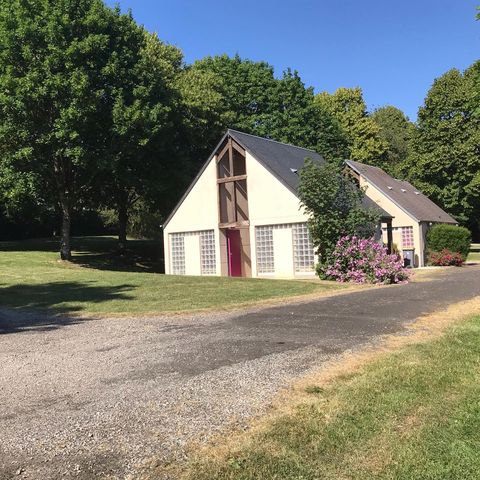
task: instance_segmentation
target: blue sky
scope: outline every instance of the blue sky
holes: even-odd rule
[[[288,67],[298,70],[306,85],[314,87],[316,92],[325,91],[333,92],[338,87],[362,86],[369,109],[388,104],[398,106],[413,120],[434,78],[453,67],[464,69],[479,58],[480,22],[475,20],[476,8],[480,0],[289,0],[231,0],[227,1],[209,0],[107,0],[108,5],[119,3],[122,10],[131,9],[135,18],[149,30],[157,32],[161,39],[181,48],[188,63],[205,56],[225,53],[268,62],[274,66],[277,76]]]

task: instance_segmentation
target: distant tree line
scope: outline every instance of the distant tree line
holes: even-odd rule
[[[451,70],[434,82],[414,124],[396,107],[386,106],[369,113],[360,88],[340,88],[334,93],[316,93],[305,85],[296,71],[287,70],[278,79],[271,64],[223,55],[205,58],[187,66],[179,49],[167,44],[135,22],[131,14],[106,6],[102,0],[0,0],[0,235],[25,236],[58,232],[61,238],[61,258],[70,259],[70,235],[109,225],[118,235],[120,250],[126,247],[127,232],[148,235],[159,227],[227,127],[314,149],[333,163],[349,158],[384,168],[387,172],[411,181],[478,235],[480,198],[480,62],[463,72]]]

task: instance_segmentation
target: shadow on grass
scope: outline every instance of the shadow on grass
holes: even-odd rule
[[[87,236],[85,237],[72,237],[71,244],[73,253],[72,262],[83,267],[102,270],[129,272],[164,273],[163,254],[163,243],[155,240],[129,240],[127,250],[123,253],[118,252],[118,242],[116,238],[108,236]],[[46,238],[17,241],[8,241],[0,242],[0,252],[58,252],[60,247],[60,239]]]
[[[71,262],[85,268],[90,268],[98,270],[103,270],[127,272],[160,273],[164,273],[163,263],[156,261],[151,257],[147,257],[145,254],[140,254],[132,250],[129,250],[124,253],[87,253],[74,255]]]
[[[4,241],[0,242],[0,251],[26,251],[58,252],[60,248],[60,239],[57,237],[51,237],[49,238],[42,238],[14,241]],[[103,252],[114,249],[117,245],[115,238],[108,236],[87,236],[83,237],[71,237],[71,245],[73,250],[82,250],[96,252]]]
[[[71,282],[56,282],[44,284],[21,284],[0,288],[0,304],[6,308],[0,308],[0,334],[4,334],[35,330],[50,330],[82,322],[87,319],[75,317],[73,313],[81,313],[85,308],[84,304],[95,304],[115,300],[127,300],[131,298],[126,292],[135,287],[127,284],[107,287],[90,285],[84,282]]]

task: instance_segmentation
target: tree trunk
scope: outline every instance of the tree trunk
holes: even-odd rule
[[[118,209],[118,247],[120,252],[124,252],[127,248],[127,233],[128,213],[126,204],[124,202],[120,202]]]
[[[72,176],[71,171],[71,165],[69,161],[64,159],[55,158],[54,163],[54,171],[58,190],[59,204],[62,216],[61,240],[60,253],[61,260],[71,261],[71,247],[70,243],[71,221],[72,202],[73,198],[72,192],[71,181]]]
[[[71,228],[71,216],[68,207],[63,209],[62,218],[61,242],[60,255],[62,260],[67,260],[67,261],[71,260],[70,230]]]

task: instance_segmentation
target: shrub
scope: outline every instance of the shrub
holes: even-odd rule
[[[329,254],[335,247],[337,241],[340,237],[348,235],[359,235],[363,237],[373,236],[380,218],[380,211],[375,208],[365,208],[363,201],[365,194],[364,190],[360,188],[347,176],[343,174],[342,166],[332,162],[319,165],[307,159],[304,166],[299,172],[300,178],[298,193],[305,210],[310,218],[308,223],[313,243],[320,257],[328,258]]]
[[[402,259],[396,254],[388,254],[386,248],[378,243],[373,239],[364,239],[354,236],[347,236],[340,239],[332,252],[326,260],[318,265],[317,272],[321,278],[335,280],[339,282],[371,283],[378,284],[388,284],[404,282],[408,280],[409,272],[404,268]]]
[[[427,234],[427,248],[432,252],[440,252],[446,249],[461,254],[464,260],[466,259],[470,249],[471,241],[471,233],[467,228],[458,226],[443,224],[437,224],[430,228]]]
[[[464,259],[460,253],[456,252],[452,252],[448,249],[444,249],[440,252],[431,252],[429,256],[430,264],[434,266],[460,266],[464,263]]]

